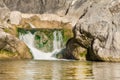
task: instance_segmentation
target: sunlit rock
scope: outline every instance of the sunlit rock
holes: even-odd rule
[[[120,53],[119,55],[120,47],[119,41],[120,27],[119,29],[120,23],[119,25],[120,19],[119,20],[120,12],[120,1],[118,0],[52,0],[54,1],[46,0],[15,0],[17,1],[11,0],[3,0],[3,3],[1,0],[1,6],[6,8],[7,7],[12,11],[16,10],[20,11],[24,13],[36,13],[41,15],[34,16],[30,15],[31,16],[27,19],[25,19],[25,18],[21,20],[21,18],[14,15],[13,19],[16,22],[12,21],[10,18],[10,22],[11,20],[13,25],[14,24],[18,25],[17,27],[17,28],[21,27],[20,28],[46,28],[52,29],[53,28],[66,29],[66,28],[71,30],[71,27],[73,27],[73,31],[74,35],[72,42],[71,41],[69,42],[68,40],[69,46],[68,43],[66,49],[69,49],[66,51],[70,51],[67,54],[69,53],[70,55],[74,54],[74,51],[76,57],[71,59],[78,59],[78,55],[77,57],[76,54],[83,53],[84,51],[88,54],[86,54],[86,58],[87,60],[91,60],[110,61],[120,61]],[[6,20],[9,22],[9,19],[6,19],[6,17],[2,16],[1,19]],[[2,14],[2,9],[1,11],[1,15],[4,14],[5,13],[6,16],[7,12],[4,12]],[[68,32],[65,34],[69,35],[70,32],[66,30],[65,32]],[[28,15],[24,15],[24,17],[28,17]],[[6,29],[4,30],[7,32],[8,32]],[[16,17],[17,20],[14,19]],[[47,39],[46,37],[45,42]],[[17,24],[19,24],[20,21],[20,25]],[[78,53],[75,52],[79,51],[78,52]],[[75,47],[70,47],[73,46]]]
[[[97,1],[93,0],[93,4],[90,6],[88,6],[88,9],[86,13],[79,21],[76,25],[74,29],[74,33],[75,35],[74,37],[80,40],[83,40],[83,41],[79,42],[79,44],[81,44],[88,49],[88,53],[87,58],[89,58],[89,60],[93,60],[110,61],[120,61],[120,57],[119,50],[120,52],[119,39],[119,20],[120,20],[118,16],[120,15],[119,5],[120,6],[119,0],[113,1],[115,0],[109,1],[111,0],[104,0]],[[90,43],[86,45],[87,40]],[[83,42],[84,41],[85,41],[85,43]],[[84,38],[83,36],[84,34]]]
[[[29,50],[25,44],[15,37],[7,33],[1,31],[0,34],[1,34],[0,37],[0,59],[31,59],[32,57],[32,56]]]
[[[17,11],[12,11],[10,14],[10,20],[11,24],[19,25],[20,22],[22,18],[21,13]]]

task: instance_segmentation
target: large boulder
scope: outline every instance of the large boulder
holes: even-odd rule
[[[31,59],[32,58],[32,54],[30,52],[29,48],[21,41],[15,37],[9,34],[4,32],[1,30],[0,33],[1,34],[0,37],[0,59]]]
[[[87,59],[89,60],[93,60],[110,61],[120,61],[120,40],[120,23],[119,25],[120,19],[120,1],[118,0],[92,0],[91,3],[93,3],[89,6],[87,6],[87,11],[79,20],[79,21],[74,28],[74,35],[75,39],[79,40],[79,44],[81,44],[88,50]],[[89,43],[86,43],[87,42]]]

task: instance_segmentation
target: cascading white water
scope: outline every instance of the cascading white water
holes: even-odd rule
[[[62,49],[61,48],[63,40],[62,39],[62,35],[60,31],[54,31],[53,35],[54,35],[53,45],[53,49],[56,50]]]
[[[54,39],[53,42],[53,51],[48,53],[43,52],[39,50],[36,48],[35,49],[34,42],[35,35],[30,32],[29,32],[26,34],[19,33],[19,39],[25,42],[25,43],[30,49],[33,55],[34,59],[39,59],[48,60],[52,60],[50,59],[54,60],[55,59],[56,61],[56,58],[52,56],[55,54],[59,51],[61,50],[63,41],[62,38],[63,38],[62,35],[61,31],[54,31],[53,34]]]

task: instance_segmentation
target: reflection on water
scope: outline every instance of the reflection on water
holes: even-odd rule
[[[102,63],[94,63],[93,66],[93,72],[95,79],[96,80],[120,80],[120,63],[114,63],[102,62],[104,63],[100,62]]]
[[[71,61],[36,61],[32,60],[34,61],[0,61],[0,80],[120,80],[120,63],[103,63],[98,62],[98,63],[93,62],[89,62]]]

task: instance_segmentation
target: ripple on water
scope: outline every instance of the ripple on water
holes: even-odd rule
[[[120,80],[119,73],[120,75],[120,63],[113,63],[97,62],[88,62],[72,61],[68,60],[70,61],[59,60],[55,61],[55,60],[50,61],[46,60],[23,60],[19,60],[17,61],[0,61],[0,80]]]

